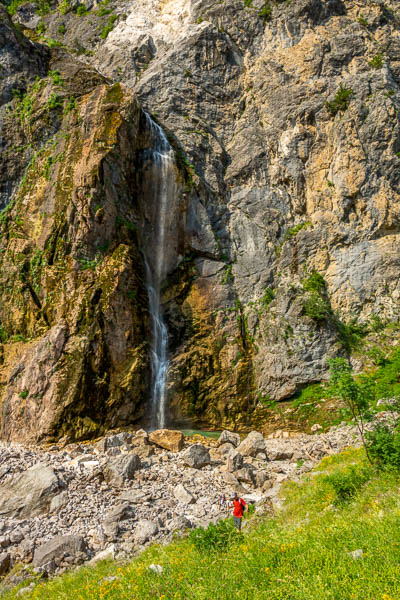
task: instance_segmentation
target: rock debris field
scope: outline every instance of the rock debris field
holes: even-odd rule
[[[278,502],[277,493],[282,482],[288,479],[296,480],[324,456],[338,452],[348,445],[357,446],[360,442],[355,428],[343,424],[323,433],[311,435],[279,432],[265,439],[261,433],[251,432],[243,441],[237,433],[224,431],[218,440],[202,438],[186,440],[180,431],[160,430],[149,434],[142,430],[132,433],[121,433],[110,435],[94,443],[75,443],[60,449],[57,445],[45,448],[5,444],[0,445],[0,574],[4,575],[17,563],[22,562],[45,574],[62,572],[75,565],[110,557],[124,558],[133,555],[152,542],[169,540],[173,534],[192,527],[205,526],[229,515],[230,511],[219,503],[219,497],[237,491],[260,512]]]

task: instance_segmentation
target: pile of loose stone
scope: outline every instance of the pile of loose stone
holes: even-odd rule
[[[326,433],[298,434],[294,437],[284,431],[266,439],[259,432],[252,432],[241,441],[239,434],[226,431],[216,440],[201,439],[202,443],[186,442],[181,432],[170,430],[126,432],[110,435],[94,443],[72,444],[64,448],[26,448],[13,444],[0,446],[0,575],[7,573],[15,563],[22,562],[43,573],[59,573],[75,565],[108,557],[125,557],[134,554],[153,541],[167,540],[175,533],[192,527],[203,526],[229,515],[229,510],[220,501],[220,496],[237,491],[250,502],[256,503],[258,511],[275,500],[281,483],[288,479],[297,479],[325,455],[335,453],[349,445],[360,445],[356,429],[342,424]]]

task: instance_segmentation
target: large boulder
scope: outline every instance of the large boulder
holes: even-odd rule
[[[201,444],[196,444],[189,447],[181,454],[184,464],[193,468],[201,468],[211,463],[211,460],[208,448],[207,448]]]
[[[221,434],[219,438],[218,437],[217,445],[220,446],[223,444],[228,443],[232,444],[234,447],[238,447],[240,443],[240,435],[237,433],[232,432],[225,430],[221,433]]]
[[[155,535],[157,534],[159,529],[156,522],[144,519],[138,522],[135,530],[134,539],[136,543],[141,545],[145,543],[149,540]]]
[[[67,557],[78,558],[87,556],[87,547],[83,537],[76,535],[68,535],[66,536],[57,536],[39,546],[34,553],[32,564],[36,567],[41,567],[45,570],[52,571]]]
[[[235,450],[228,456],[226,466],[226,470],[230,472],[233,472],[243,467],[243,456],[236,450]]]
[[[238,452],[244,456],[251,456],[255,457],[259,452],[265,452],[266,444],[263,436],[260,432],[252,431],[241,443],[237,448]]]
[[[109,460],[103,470],[104,479],[112,486],[117,487],[121,487],[125,481],[133,478],[134,474],[141,466],[141,462],[140,457],[135,454],[129,454],[131,455],[119,456]]]
[[[184,442],[184,437],[181,431],[175,430],[163,429],[159,429],[151,432],[149,436],[149,441],[156,445],[161,447],[172,452],[179,452],[183,448]]]
[[[29,518],[46,513],[49,509],[52,498],[58,494],[60,486],[59,481],[53,469],[47,466],[37,464],[24,472],[3,483],[0,487],[0,516],[4,518]]]
[[[128,503],[123,503],[117,505],[112,509],[108,512],[105,518],[105,522],[110,523],[117,523],[126,520],[135,518],[135,512],[133,507]]]
[[[195,499],[190,492],[188,492],[182,484],[180,484],[175,488],[174,493],[174,495],[178,502],[185,504],[191,504],[195,502]]]
[[[10,567],[11,563],[10,555],[6,552],[2,552],[1,554],[0,552],[0,576],[1,576],[7,573]]]

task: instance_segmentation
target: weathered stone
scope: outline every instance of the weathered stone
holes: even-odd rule
[[[228,443],[233,444],[231,445],[235,447],[239,446],[240,442],[240,435],[237,433],[232,432],[225,430],[224,430],[218,439],[217,444],[218,446],[222,446],[223,444]]]
[[[46,569],[48,564],[51,571],[55,569],[53,565],[58,561],[60,561],[66,556],[70,556],[74,557],[79,554],[87,554],[87,547],[83,537],[75,535],[69,535],[67,536],[57,536],[46,542],[37,548],[34,553],[33,560],[33,565],[36,567],[42,567]]]
[[[191,446],[181,453],[181,457],[185,465],[198,469],[211,463],[211,459],[210,458],[209,451],[206,447],[200,444],[196,444]]]
[[[107,523],[118,523],[125,520],[129,519],[133,519],[135,516],[135,512],[132,506],[127,503],[123,503],[116,506],[110,511],[106,514],[105,521]]]
[[[174,495],[176,499],[180,502],[184,504],[191,504],[195,502],[195,499],[192,494],[188,492],[182,484],[179,484],[174,490]]]
[[[0,517],[15,517],[19,518],[30,517],[42,514],[48,511],[52,498],[59,492],[59,482],[53,468],[38,464],[34,466],[23,473],[15,476],[0,486]]]
[[[187,517],[183,516],[179,516],[172,519],[167,522],[167,526],[168,530],[173,531],[179,531],[187,529],[194,527],[192,523]]]
[[[116,551],[115,546],[116,545],[112,544],[111,545],[96,554],[89,562],[89,564],[95,564],[100,561],[105,560],[114,559]]]
[[[241,468],[233,473],[233,474],[239,482],[243,482],[252,485],[254,484],[254,475],[252,471],[248,468]]]
[[[223,457],[228,455],[235,450],[235,447],[230,443],[225,443],[220,446],[219,446],[217,450],[219,454],[219,455]]]
[[[236,450],[235,450],[229,454],[227,459],[226,466],[226,470],[230,472],[232,472],[242,468],[243,464],[243,456]]]
[[[137,523],[134,535],[135,542],[140,545],[144,544],[157,534],[159,529],[156,522],[144,519]]]
[[[103,470],[104,478],[111,486],[121,487],[125,481],[133,478],[134,474],[141,466],[141,460],[135,453],[123,456],[117,457],[110,459]]]
[[[68,495],[67,491],[62,491],[62,492],[58,494],[51,499],[49,510],[50,513],[57,512],[57,511],[68,503]]]
[[[244,456],[256,456],[260,452],[265,452],[265,441],[263,436],[260,432],[253,431],[244,439],[238,447],[237,451]]]
[[[1,576],[7,573],[10,567],[11,561],[10,555],[6,552],[2,552],[1,554],[0,552],[0,576]]]
[[[168,450],[172,452],[179,452],[183,447],[184,437],[181,431],[165,429],[157,430],[151,432],[149,436],[149,441],[154,444]]]

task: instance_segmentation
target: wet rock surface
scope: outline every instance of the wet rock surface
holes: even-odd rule
[[[359,445],[357,429],[343,424],[322,434],[299,434],[294,437],[263,438],[264,456],[242,456],[234,447],[228,456],[222,451],[225,445],[202,437],[202,444],[185,441],[185,448],[175,453],[163,450],[154,444],[154,454],[138,463],[133,442],[137,436],[126,436],[117,457],[99,451],[99,447],[113,448],[116,437],[111,436],[95,443],[71,444],[63,448],[53,446],[46,449],[2,443],[0,447],[0,495],[36,473],[38,482],[43,482],[43,472],[49,473],[51,482],[58,482],[38,512],[28,487],[18,502],[22,512],[0,517],[0,568],[4,573],[17,562],[32,563],[45,572],[60,572],[84,561],[99,560],[104,556],[130,556],[152,541],[168,539],[175,533],[192,527],[205,526],[210,522],[229,516],[230,510],[220,505],[218,497],[237,491],[251,502],[256,502],[260,509],[271,501],[278,502],[277,496],[281,483],[288,479],[296,480],[326,455],[333,454],[350,445]],[[116,460],[124,464],[134,461],[136,466],[129,477],[123,477],[116,486],[104,477]],[[261,442],[262,435],[253,433],[241,442],[245,448],[257,439],[257,447]],[[198,462],[196,467],[187,464],[187,456],[198,456],[201,447],[202,467]],[[205,461],[203,455],[214,456]]]

